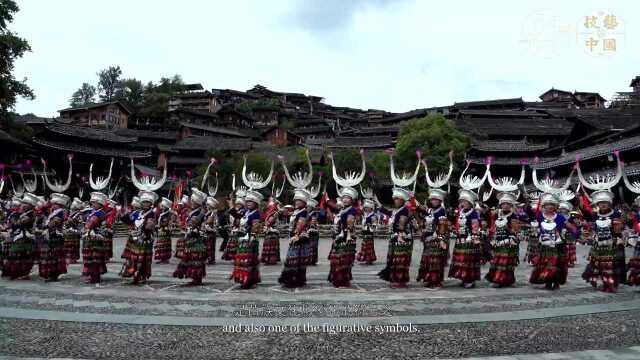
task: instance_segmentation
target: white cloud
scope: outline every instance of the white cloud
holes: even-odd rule
[[[503,1],[481,2],[373,1],[245,1],[241,2],[211,1],[114,1],[103,3],[71,0],[51,2],[24,0],[12,28],[31,42],[33,50],[17,63],[16,76],[27,76],[38,97],[35,101],[19,101],[17,111],[54,117],[56,110],[66,107],[70,94],[83,82],[95,83],[97,70],[110,65],[121,65],[125,77],[135,77],[146,82],[179,73],[188,82],[200,82],[207,88],[247,89],[258,83],[274,89],[323,95],[330,104],[397,111],[469,100],[522,96],[531,101],[549,87],[596,91],[608,98],[616,91],[626,91],[629,79],[638,74],[640,32],[631,14],[638,13],[640,6],[628,1],[568,1],[564,2],[538,1],[527,4]],[[583,17],[602,7],[609,13],[615,14],[625,26],[618,51],[611,57],[588,56],[576,34]]]

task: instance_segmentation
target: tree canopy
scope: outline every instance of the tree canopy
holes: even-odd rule
[[[31,47],[25,39],[21,38],[8,29],[8,25],[13,21],[14,14],[19,11],[19,8],[14,0],[0,0],[0,120],[7,120],[9,113],[14,107],[18,97],[22,97],[31,100],[35,97],[32,89],[26,83],[26,77],[22,80],[17,80],[13,73],[15,60],[21,58],[26,52],[31,51]]]
[[[75,107],[82,106],[90,104],[95,103],[96,88],[88,83],[83,83],[81,87],[77,91],[72,94],[70,101],[70,106]]]

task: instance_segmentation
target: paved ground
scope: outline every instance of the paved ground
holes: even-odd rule
[[[455,280],[448,280],[443,290],[429,291],[414,281],[408,289],[392,289],[376,276],[386,258],[386,242],[382,239],[375,242],[379,261],[373,265],[355,265],[353,289],[335,289],[327,282],[329,241],[323,238],[320,245],[321,263],[308,269],[309,285],[303,289],[285,290],[276,283],[283,265],[261,266],[262,282],[255,290],[240,290],[229,279],[231,263],[223,260],[208,268],[204,286],[191,287],[171,276],[176,264],[154,265],[152,281],[146,286],[133,286],[116,276],[122,264],[118,257],[109,266],[109,272],[100,286],[86,285],[79,276],[80,265],[71,266],[70,273],[57,283],[45,283],[35,276],[31,281],[0,280],[0,355],[30,357],[112,358],[296,358],[335,357],[337,348],[343,358],[446,358],[617,349],[618,353],[584,353],[563,355],[557,358],[640,358],[627,356],[637,351],[629,347],[640,344],[640,293],[634,288],[623,286],[617,295],[595,291],[580,278],[587,247],[578,247],[580,265],[570,270],[569,283],[558,291],[548,291],[528,284],[529,265],[523,264],[518,268],[516,287],[495,290],[484,280],[474,289],[462,289]],[[421,244],[415,244],[411,278],[416,275],[422,249]],[[117,239],[116,254],[121,252],[124,239]],[[283,240],[281,245],[283,260],[287,242]]]

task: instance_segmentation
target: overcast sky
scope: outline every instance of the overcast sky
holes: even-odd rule
[[[617,91],[628,91],[630,79],[640,74],[640,18],[640,4],[636,1],[529,1],[485,1],[327,0],[211,1],[113,0],[109,1],[65,0],[56,1],[22,0],[12,29],[30,42],[33,50],[16,64],[16,77],[26,77],[37,95],[34,101],[19,100],[16,110],[20,113],[32,112],[41,116],[57,116],[57,110],[67,107],[70,95],[84,82],[96,84],[96,71],[111,65],[121,65],[124,77],[135,77],[145,82],[178,73],[188,82],[199,82],[206,88],[226,88],[246,90],[258,83],[275,90],[320,95],[331,105],[382,109],[398,112],[462,101],[517,97],[532,101],[551,86],[562,89],[600,92],[607,100]],[[598,29],[584,26],[586,16],[594,16]],[[615,49],[605,50],[605,39],[615,39]],[[591,51],[585,42],[590,38],[597,42]]]

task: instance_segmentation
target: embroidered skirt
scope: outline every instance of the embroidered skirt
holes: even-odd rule
[[[265,237],[263,243],[261,256],[260,258],[262,263],[266,265],[273,265],[277,264],[280,260],[280,233],[276,230],[270,230],[266,232]]]
[[[234,267],[231,277],[236,283],[240,283],[242,288],[250,288],[260,282],[261,282],[259,270],[259,240],[251,235],[250,237],[240,238],[238,240],[238,245],[236,253],[234,257]]]
[[[370,231],[362,231],[362,241],[360,250],[357,255],[357,261],[362,262],[368,264],[373,264],[377,259],[375,251],[374,242],[374,233]]]

